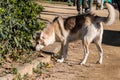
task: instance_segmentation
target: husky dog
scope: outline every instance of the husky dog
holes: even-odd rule
[[[89,46],[91,42],[94,42],[96,45],[98,50],[99,58],[97,62],[98,64],[102,64],[103,55],[103,51],[101,46],[103,31],[103,27],[102,22],[103,22],[108,25],[110,25],[114,22],[115,18],[115,11],[113,7],[108,3],[106,3],[106,7],[108,8],[109,15],[106,17],[98,16],[94,14],[90,13],[76,16],[72,16],[65,19],[65,20],[61,17],[56,17],[53,21],[52,23],[51,23],[45,28],[44,29],[39,36],[39,37],[40,38],[36,39],[36,43],[35,47],[36,51],[39,51],[44,47],[50,44],[52,44],[56,41],[62,42],[61,43],[62,47],[61,48],[61,55],[62,53],[61,59],[56,60],[59,62],[63,62],[66,59],[67,55],[68,46],[69,42],[81,39],[82,41],[83,46],[84,50],[84,55],[83,60],[79,63],[81,64],[85,64],[89,54]]]

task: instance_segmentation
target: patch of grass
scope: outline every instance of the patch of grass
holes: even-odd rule
[[[33,68],[33,72],[37,74],[41,75],[42,73],[41,69],[36,68],[38,69]]]
[[[33,72],[41,75],[43,73],[42,70],[44,71],[45,68],[50,68],[52,66],[50,64],[41,62],[37,65],[37,68],[35,70],[33,67]]]
[[[12,74],[17,74],[18,72],[17,68],[12,68],[11,71]]]

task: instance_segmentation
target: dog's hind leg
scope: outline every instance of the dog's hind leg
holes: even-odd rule
[[[102,64],[103,56],[103,50],[101,45],[102,43],[103,30],[103,26],[101,22],[100,24],[100,28],[98,32],[100,34],[96,36],[94,40],[94,44],[95,43],[98,50],[99,60],[98,58],[97,64]]]
[[[90,41],[89,43],[87,39],[83,39],[85,40],[82,40],[82,42],[84,50],[84,57],[81,63],[80,62],[81,65],[86,63],[89,53],[89,47]]]
[[[98,37],[94,40],[94,44],[95,43],[98,50],[99,58],[97,62],[97,64],[102,64],[103,56],[103,50],[101,45],[102,41],[102,37]]]

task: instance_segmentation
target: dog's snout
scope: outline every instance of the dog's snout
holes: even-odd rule
[[[40,51],[44,46],[39,44],[37,45],[36,45],[35,49],[37,50],[35,51]]]

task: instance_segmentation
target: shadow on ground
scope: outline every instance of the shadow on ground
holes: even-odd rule
[[[71,8],[67,8],[65,7],[66,8],[61,7],[51,6],[45,6],[43,7],[52,8],[63,9],[71,10],[75,10]]]
[[[44,11],[40,14],[49,15],[56,15],[60,14],[67,15],[75,15],[75,13],[69,13],[63,12],[65,13],[61,12],[49,11]]]
[[[101,43],[114,46],[120,46],[120,31],[106,30],[104,30],[103,38],[103,42]]]

